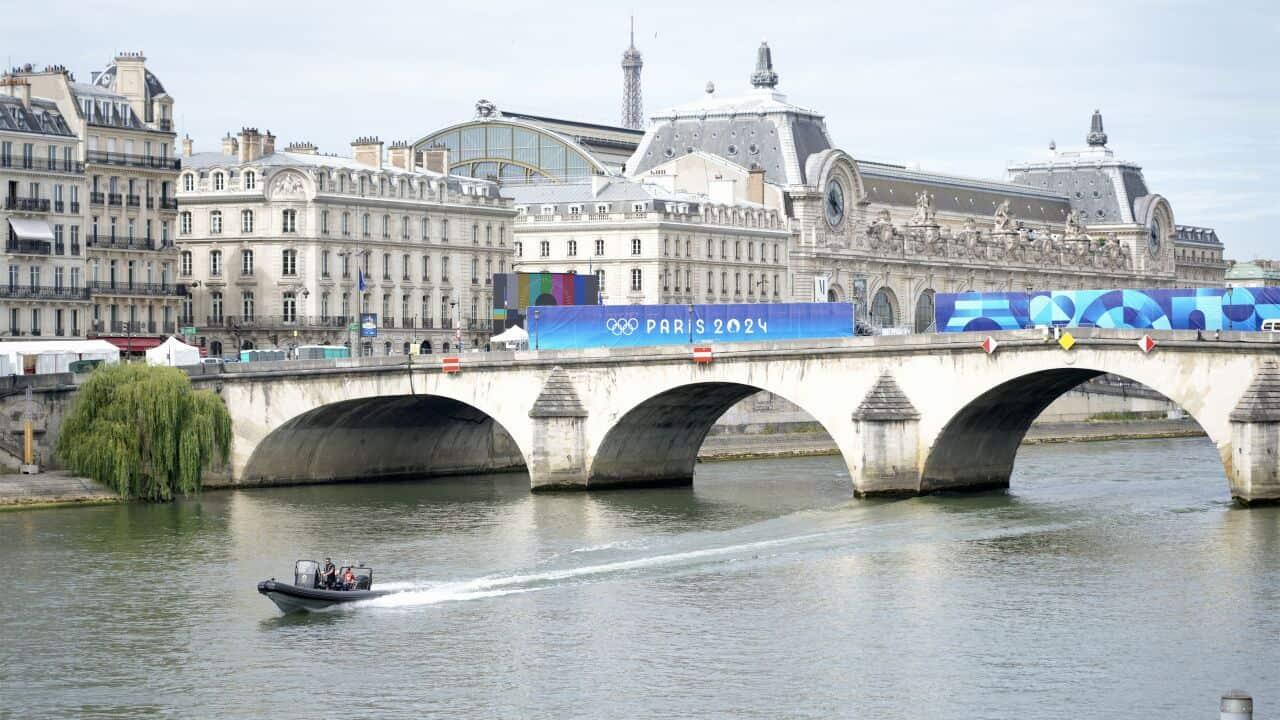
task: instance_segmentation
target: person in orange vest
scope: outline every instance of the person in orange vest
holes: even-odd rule
[[[351,590],[355,588],[355,576],[351,568],[347,567],[342,576],[342,581],[343,589],[347,590]]]

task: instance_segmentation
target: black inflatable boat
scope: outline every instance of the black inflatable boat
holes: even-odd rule
[[[360,566],[349,566],[341,568],[338,573],[339,578],[345,576],[349,570],[354,576],[354,581],[346,584],[336,582],[333,587],[326,587],[322,582],[319,563],[311,560],[298,560],[295,566],[294,580],[292,584],[271,579],[257,583],[258,591],[270,599],[285,613],[322,610],[340,604],[366,600],[390,594],[394,591],[372,589],[373,573],[371,568]]]

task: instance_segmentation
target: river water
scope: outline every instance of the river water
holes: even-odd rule
[[[0,609],[0,716],[251,718],[286,712],[298,717],[759,718],[1215,718],[1219,694],[1238,685],[1254,692],[1260,717],[1275,717],[1280,704],[1280,508],[1242,509],[1232,506],[1216,451],[1203,439],[1036,446],[1022,449],[1010,492],[891,501],[853,501],[846,470],[835,457],[703,464],[692,488],[534,496],[523,475],[220,492],[165,506],[124,505],[0,513],[0,553],[7,592]],[[289,576],[293,559],[329,555],[375,566],[375,585],[404,589],[399,594],[333,612],[285,617],[254,589],[258,579]]]

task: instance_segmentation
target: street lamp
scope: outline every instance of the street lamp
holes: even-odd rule
[[[535,307],[533,311],[535,331],[535,350],[540,350],[540,309]]]

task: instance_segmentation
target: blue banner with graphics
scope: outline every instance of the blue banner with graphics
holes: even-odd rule
[[[628,347],[673,344],[735,342],[761,342],[813,338],[847,337],[854,335],[853,306],[849,303],[798,303],[762,304],[565,306],[546,306],[528,309],[530,346],[539,349],[567,349],[601,347]]]
[[[1037,326],[1202,330],[1259,330],[1263,320],[1280,317],[1280,287],[1240,287],[1236,288],[1193,288],[1171,289],[1039,291],[1034,292],[937,294],[935,307],[937,327],[940,332],[1009,330]]]
[[[378,321],[376,313],[360,313],[360,336],[363,338],[371,338],[377,336]]]

